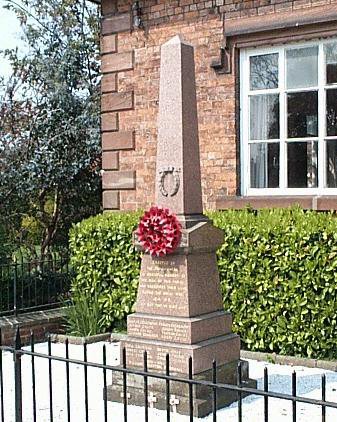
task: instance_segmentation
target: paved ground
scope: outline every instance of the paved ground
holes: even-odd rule
[[[298,394],[307,397],[320,398],[321,373],[327,373],[327,399],[337,402],[337,373],[314,368],[294,367],[278,365],[250,360],[250,376],[258,380],[258,387],[262,388],[264,366],[267,366],[269,371],[269,390],[274,391],[291,393],[291,373],[296,370],[298,379],[297,388]],[[66,402],[65,363],[53,362],[52,366],[53,376],[53,422],[67,422]],[[84,385],[83,366],[71,365],[70,375],[71,383],[71,422],[85,422]],[[36,373],[38,422],[50,422],[48,379],[48,363],[46,359],[36,358]],[[89,380],[89,422],[104,422],[102,393],[103,383],[102,370],[90,368],[88,372]],[[4,387],[4,402],[5,422],[14,422],[14,406],[13,363],[12,356],[6,351],[3,355]],[[25,355],[22,360],[23,376],[23,422],[33,421],[32,411],[31,364],[31,358]],[[263,422],[263,399],[251,396],[244,399],[243,420],[249,422]],[[269,422],[291,422],[291,404],[285,401],[270,399]],[[298,421],[305,422],[321,422],[321,409],[315,406],[298,404]],[[218,422],[237,422],[237,403],[218,412]],[[112,422],[123,422],[123,405],[115,403],[109,403],[108,408],[109,415],[108,420]],[[97,343],[88,346],[88,360],[94,362],[102,362],[102,349],[103,343]],[[107,347],[107,363],[111,365],[118,364],[119,345],[106,343]],[[144,408],[129,406],[128,414],[130,422],[144,422]],[[165,412],[150,409],[150,422],[167,421]],[[70,358],[82,359],[83,353],[83,347],[70,345]],[[52,355],[65,356],[65,346],[61,344],[52,344]],[[337,420],[337,411],[333,409],[327,409],[327,421],[333,422]],[[189,418],[176,414],[172,414],[171,422],[186,422]],[[43,343],[36,346],[36,352],[47,353],[47,345]],[[212,417],[208,416],[202,420],[208,422],[212,422]]]

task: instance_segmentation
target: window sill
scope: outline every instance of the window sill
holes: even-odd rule
[[[322,211],[333,211],[337,210],[337,196],[263,196],[255,197],[249,196],[245,197],[241,196],[227,196],[218,198],[216,202],[216,209],[222,210],[231,209],[242,209],[248,207],[255,209],[268,208],[285,208],[297,205],[304,209]]]

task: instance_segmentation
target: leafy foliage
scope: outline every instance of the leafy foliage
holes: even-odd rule
[[[4,221],[7,230],[18,243],[26,243],[33,251],[38,237],[41,254],[49,250],[53,243],[63,240],[71,223],[98,212],[100,207],[99,89],[98,37],[99,27],[98,9],[89,2],[73,0],[21,0],[20,5],[14,1],[6,0],[6,4],[20,19],[24,41],[27,47],[26,52],[22,57],[16,49],[3,52],[11,64],[13,71],[0,101],[0,166],[2,177],[0,189],[0,219]]]
[[[334,215],[312,212],[305,212],[299,209],[262,210],[257,213],[246,210],[208,213],[214,224],[224,230],[224,243],[218,252],[218,262],[225,309],[232,311],[234,321],[234,330],[240,334],[244,346],[248,349],[319,358],[334,358],[337,351],[337,271],[337,221]],[[124,319],[131,310],[136,297],[137,281],[139,273],[140,256],[131,244],[132,234],[140,215],[134,214],[108,214],[95,217],[76,225],[71,232],[71,246],[74,265],[78,274],[73,284],[73,291],[98,292],[99,302],[102,308],[104,324],[107,328]]]
[[[7,258],[10,253],[10,245],[8,245],[5,231],[4,227],[0,223],[0,265],[5,263],[7,260]]]
[[[318,358],[335,358],[337,350],[337,319],[336,315],[337,307],[337,220],[333,215],[313,212],[306,212],[299,209],[286,210],[265,210],[255,213],[249,211],[213,213],[209,214],[216,225],[224,230],[225,238],[224,244],[218,252],[218,261],[225,309],[232,311],[234,318],[234,329],[239,333],[247,349]]]
[[[65,320],[66,332],[71,335],[83,337],[96,335],[104,332],[104,329],[102,325],[102,310],[97,299],[97,295],[90,296],[81,293],[74,295],[69,305],[65,309]]]
[[[102,314],[101,324],[104,329],[115,327],[121,324],[131,311],[136,298],[140,263],[140,256],[132,243],[132,233],[138,222],[140,214],[109,213],[90,218],[73,226],[70,235],[70,247],[72,256],[71,263],[77,275],[73,281],[72,292],[73,296],[82,295],[90,296],[96,294]]]

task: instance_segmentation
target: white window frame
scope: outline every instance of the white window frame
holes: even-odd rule
[[[297,195],[304,195],[308,196],[319,195],[337,195],[337,188],[326,188],[326,171],[325,166],[326,152],[325,143],[327,139],[332,140],[337,140],[337,136],[325,136],[326,130],[326,89],[337,89],[337,84],[325,85],[325,67],[324,45],[337,41],[337,37],[320,40],[315,40],[307,42],[285,44],[261,48],[249,48],[240,50],[240,146],[241,194],[245,196]],[[262,89],[258,90],[259,94],[270,93],[280,93],[280,98],[279,102],[280,110],[280,173],[279,188],[249,188],[250,176],[249,144],[262,141],[248,141],[250,120],[249,109],[249,96],[258,91],[250,91],[249,74],[250,65],[249,60],[250,56],[264,55],[272,53],[279,53],[279,85],[277,89]],[[315,188],[286,188],[287,175],[286,138],[287,131],[286,102],[286,94],[292,92],[312,91],[313,90],[318,90],[318,137],[312,138],[308,137],[299,139],[293,138],[290,140],[294,141],[298,140],[309,141],[313,139],[318,140],[318,179],[319,185]],[[318,46],[318,86],[295,89],[286,89],[286,77],[285,54],[286,50],[313,46]],[[276,142],[271,139],[262,142]]]

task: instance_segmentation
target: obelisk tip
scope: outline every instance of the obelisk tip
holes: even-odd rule
[[[192,45],[183,40],[182,36],[179,34],[170,39],[165,43],[162,46],[162,47],[172,45],[180,45],[182,44],[190,46]]]

